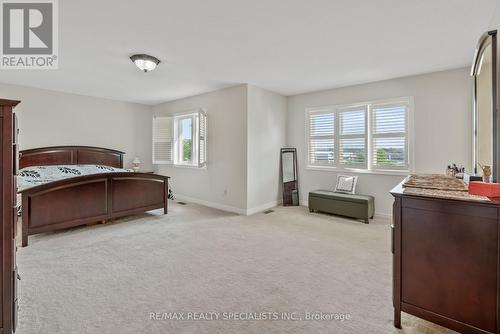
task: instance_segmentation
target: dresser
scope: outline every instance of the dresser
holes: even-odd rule
[[[499,291],[500,237],[500,205],[483,197],[470,195],[466,192],[405,188],[402,183],[390,191],[394,197],[392,234],[394,326],[401,328],[401,311],[408,313],[462,333],[500,333]]]
[[[17,284],[18,278],[15,253],[16,253],[16,246],[15,244],[17,216],[16,199],[17,190],[15,174],[17,173],[18,163],[17,132],[17,120],[13,109],[20,101],[16,101],[0,99],[0,125],[2,142],[0,146],[0,155],[2,160],[1,167],[1,176],[2,198],[1,204],[2,220],[2,228],[0,229],[1,251],[1,265],[2,271],[0,277],[1,294],[0,315],[0,334],[5,334],[14,332],[17,324],[17,311],[18,307],[17,292]]]

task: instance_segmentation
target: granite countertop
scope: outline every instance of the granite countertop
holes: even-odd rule
[[[443,190],[458,191],[467,192],[468,188],[466,184],[460,179],[453,177],[444,175],[434,174],[430,174],[426,175],[410,175],[404,180],[403,187],[408,188],[434,189],[439,190]]]
[[[442,175],[410,175],[390,192],[394,194],[400,194],[416,196],[457,200],[493,203],[488,197],[469,194],[467,185],[461,180],[453,177]]]

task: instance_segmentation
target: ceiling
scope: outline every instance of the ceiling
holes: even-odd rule
[[[460,67],[470,65],[478,37],[487,30],[499,0],[308,0],[149,0],[133,1],[113,0],[59,1],[60,23],[59,34],[59,70],[0,70],[0,82],[9,83],[152,105],[241,83],[250,83],[286,95]],[[141,73],[127,57],[135,53],[147,53],[158,57],[162,62],[154,72]]]

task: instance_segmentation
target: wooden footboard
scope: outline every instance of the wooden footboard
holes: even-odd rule
[[[22,246],[28,246],[28,235],[56,230],[109,219],[148,211],[162,207],[167,214],[168,181],[169,177],[146,173],[124,173],[107,173],[82,176],[66,179],[30,188],[22,191]]]

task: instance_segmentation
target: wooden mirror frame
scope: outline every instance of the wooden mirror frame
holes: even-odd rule
[[[500,136],[497,136],[497,132],[500,127],[500,118],[498,114],[499,88],[498,90],[498,53],[497,30],[493,30],[485,33],[481,36],[477,45],[474,55],[471,72],[471,76],[474,78],[473,97],[473,142],[472,153],[473,173],[477,174],[477,134],[478,136],[477,130],[478,126],[477,121],[478,106],[477,95],[477,76],[479,72],[482,58],[487,47],[491,45],[492,59],[492,99],[491,103],[492,109],[492,133],[493,137],[492,144],[492,182],[498,182],[500,175]]]
[[[282,148],[280,151],[280,170],[282,185],[282,194],[283,206],[299,206],[300,204],[299,195],[297,161],[297,152],[296,148]],[[294,180],[284,182],[283,159],[284,154],[286,154],[290,152],[293,156],[293,168]],[[293,200],[293,195],[295,191],[296,195],[296,204]]]

